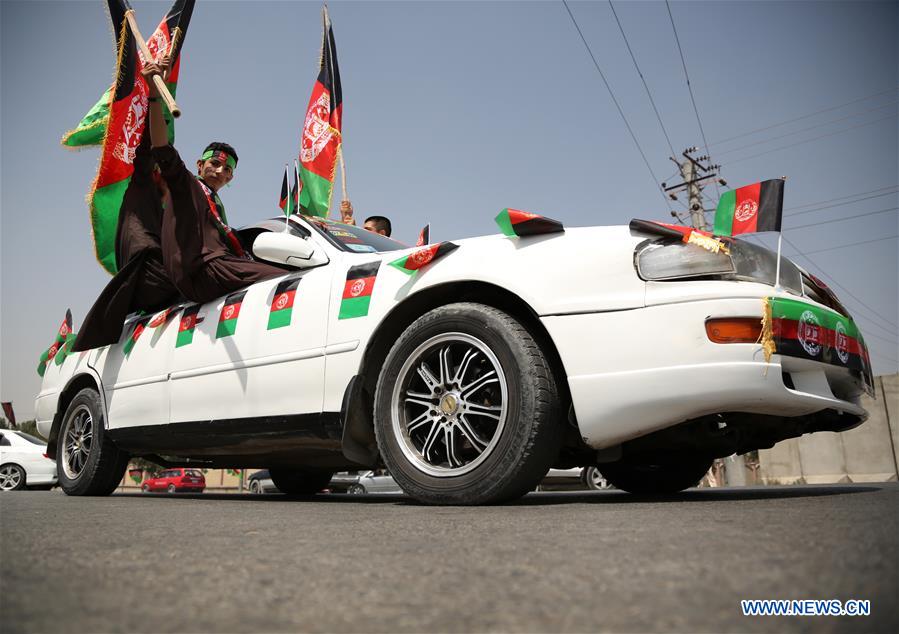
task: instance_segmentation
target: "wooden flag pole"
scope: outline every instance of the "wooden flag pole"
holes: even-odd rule
[[[341,143],[339,154],[341,169],[342,184],[343,200],[349,200],[347,192],[346,179],[346,171],[345,166],[343,149],[343,145]]]
[[[174,118],[180,117],[181,112],[163,79],[160,75],[156,74],[152,79],[163,100]],[[145,41],[138,28],[133,9],[130,9],[124,13],[132,33],[146,60],[152,60],[153,58]]]

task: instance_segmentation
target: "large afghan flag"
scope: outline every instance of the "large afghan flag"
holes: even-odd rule
[[[109,117],[98,172],[88,197],[96,257],[102,266],[110,273],[116,273],[115,239],[121,205],[134,172],[134,161],[138,151],[148,151],[148,143],[142,143],[148,115],[148,86],[140,72],[140,64],[135,41],[124,15],[130,8],[125,0],[108,0],[110,16],[117,33],[117,63],[116,80],[110,96]],[[181,20],[181,28],[185,29],[189,13],[182,11],[177,14]],[[157,40],[157,50],[166,44]],[[176,5],[188,3],[184,0]]]
[[[299,200],[300,208],[303,213],[326,218],[329,213],[337,161],[341,143],[342,94],[334,36],[327,10],[323,8],[324,29],[319,74],[311,95],[301,136],[300,161],[300,176],[302,183]]]
[[[771,179],[726,192],[721,196],[716,210],[714,226],[714,235],[732,236],[740,234],[781,230],[784,179]]]
[[[195,0],[175,0],[170,10],[146,43],[153,57],[157,61],[166,54],[172,53],[172,65],[165,82],[174,98],[176,93],[180,64],[180,50],[194,6]],[[74,129],[66,133],[61,140],[62,146],[70,148],[102,144],[105,136],[109,115],[110,96],[113,88],[108,88]],[[174,120],[163,102],[163,108],[168,126],[170,143],[174,143]],[[141,63],[145,62],[142,57],[142,53],[138,51]]]

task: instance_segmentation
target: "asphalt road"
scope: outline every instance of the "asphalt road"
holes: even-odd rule
[[[15,492],[0,495],[0,628],[5,632],[520,632],[899,632],[899,484],[692,490],[669,500],[639,500],[621,492],[536,493],[513,505],[484,508],[436,508],[417,505],[400,496],[325,496],[305,501],[272,496],[118,494],[108,498],[70,498],[59,492]],[[743,617],[740,599],[870,599],[870,617]]]

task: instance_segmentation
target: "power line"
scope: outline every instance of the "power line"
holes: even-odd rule
[[[579,26],[568,5],[567,0],[562,1],[581,39],[591,58],[617,109],[641,156],[669,210],[672,211],[670,203],[662,190],[662,188],[651,167],[622,109],[596,59]]]
[[[836,204],[824,206],[819,206],[831,202],[853,198],[867,194],[873,194],[887,189],[894,190],[899,189],[899,184],[889,186],[849,195],[834,198],[814,203],[810,203],[799,205],[785,209],[785,211],[791,211],[808,207],[816,207],[816,209],[790,214],[784,214],[794,216],[830,208],[851,204],[865,200],[896,194],[896,191],[891,191],[853,200],[849,200]]]
[[[666,5],[680,56],[690,97],[700,130],[704,145],[706,154],[709,154],[709,145],[706,138],[692,88],[687,69],[684,56],[674,21],[669,2],[666,0]],[[715,184],[716,192],[720,199],[720,190],[716,181]]]
[[[899,327],[888,319],[884,317],[857,297],[845,287],[840,284],[831,276],[824,273],[824,269],[808,256],[809,253],[821,252],[824,250],[815,251],[807,253],[802,252],[796,245],[785,236],[783,236],[783,240],[789,244],[792,248],[798,252],[797,254],[805,259],[814,266],[824,275],[830,279],[833,284],[844,291],[861,305],[868,309],[871,313],[875,315],[891,326],[893,330],[890,334],[894,334]],[[898,236],[892,236],[888,238],[881,238],[869,242],[874,242],[889,239],[894,239]],[[856,245],[843,245],[846,247]]]
[[[861,98],[835,106],[820,110],[778,123],[744,133],[715,142],[711,145],[719,145],[729,141],[737,139],[784,125],[820,114],[831,111],[885,94],[895,92],[899,89],[898,87],[887,90],[871,94]]]
[[[881,110],[896,105],[898,101],[893,101],[884,105],[858,113],[852,114],[798,130],[790,132],[766,139],[743,145],[739,147],[717,153],[719,156],[743,150],[747,148],[775,141],[785,137],[795,135],[829,125],[844,120],[853,118]]]
[[[809,254],[813,254],[825,252],[849,247],[872,243],[887,240],[897,239],[898,235],[884,237],[863,241],[850,243],[828,248],[809,251],[797,254],[804,257]]]
[[[647,83],[638,65],[619,18],[611,0],[609,0],[609,4],[634,65],[637,72],[642,81],[648,97],[655,113],[672,155],[675,154],[672,143],[663,123],[659,112],[654,101]]]
[[[883,121],[896,118],[896,113],[889,116],[873,120],[868,122],[815,137],[769,150],[756,154],[740,158],[730,161],[731,164],[740,162],[799,145],[836,135],[840,133],[849,131]]]
[[[849,216],[847,216],[840,218],[827,220],[809,224],[783,228],[784,231],[789,230],[793,230],[819,226],[836,222],[839,222],[863,217],[875,215],[896,211],[899,207],[891,208]]]

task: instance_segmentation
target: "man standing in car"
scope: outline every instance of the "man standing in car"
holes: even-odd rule
[[[224,208],[217,191],[232,180],[238,159],[236,152],[228,143],[214,142],[209,144],[197,162],[197,176],[193,175],[187,168],[176,150],[168,142],[167,129],[158,92],[151,78],[163,71],[164,66],[150,63],[142,71],[149,84],[150,98],[150,136],[153,156],[160,169],[167,190],[163,196],[162,234],[161,239],[166,270],[174,285],[183,296],[195,302],[205,302],[258,281],[284,273],[284,269],[254,261],[227,222]]]
[[[390,237],[392,232],[391,222],[387,217],[378,215],[367,217],[363,225],[363,228],[374,233]],[[340,205],[341,221],[347,224],[355,225],[354,214],[354,210],[352,204],[349,200],[343,200]]]

